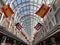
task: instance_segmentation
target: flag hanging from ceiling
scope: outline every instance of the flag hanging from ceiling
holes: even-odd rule
[[[42,25],[39,23],[34,27],[37,31],[38,30],[40,29]]]
[[[21,30],[21,34],[25,37],[25,35]]]
[[[14,13],[12,9],[11,9],[9,4],[4,6],[3,5],[2,10],[6,18],[10,16]]]
[[[43,18],[48,12],[50,8],[50,7],[45,4],[42,4],[41,8],[39,8],[39,10],[34,14],[36,14],[41,17]]]
[[[15,24],[17,25],[15,25],[18,30],[21,30],[22,26],[18,23]]]

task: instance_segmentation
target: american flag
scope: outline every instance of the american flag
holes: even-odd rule
[[[39,23],[34,27],[37,31],[38,30],[40,29],[42,25]]]
[[[22,26],[18,23],[15,24],[17,25],[15,25],[18,30],[21,30]]]

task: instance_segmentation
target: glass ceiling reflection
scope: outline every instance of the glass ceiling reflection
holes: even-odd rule
[[[50,6],[52,4],[54,3],[55,0],[8,0],[8,2],[11,5],[12,10],[14,10],[15,15],[16,19],[20,19],[21,17],[23,17],[23,16],[27,16],[27,15],[35,15],[35,13],[37,11],[44,2],[46,4]],[[28,22],[24,21],[25,23],[24,22],[25,30],[28,31],[27,33],[30,34],[29,37],[31,34],[30,34],[30,31],[31,29],[29,29],[28,28],[26,29],[26,27],[28,24],[25,26],[25,24]],[[30,24],[31,23],[30,21],[32,20],[29,18],[29,20],[30,20],[29,22],[30,22],[29,24],[31,28],[31,26],[34,23]],[[20,21],[18,20],[17,22]],[[31,13],[32,13],[32,14]],[[29,31],[28,31],[29,30]],[[28,33],[29,32],[29,33]]]

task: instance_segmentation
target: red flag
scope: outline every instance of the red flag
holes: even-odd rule
[[[42,25],[39,23],[34,27],[37,31],[38,30],[40,29]]]
[[[18,23],[15,25],[18,30],[21,30],[22,26]]]
[[[41,17],[43,18],[47,13],[49,11],[50,7],[44,4],[43,3],[40,9],[39,7],[39,10],[34,14],[36,14]]]
[[[6,5],[2,7],[2,10],[6,18],[10,16],[14,13],[12,9],[11,10],[10,5]]]
[[[25,37],[25,35],[21,30],[21,34]]]

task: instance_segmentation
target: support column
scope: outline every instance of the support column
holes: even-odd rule
[[[46,45],[46,41],[43,41],[43,44]]]
[[[56,45],[56,42],[54,37],[51,37],[51,39],[52,45]]]

